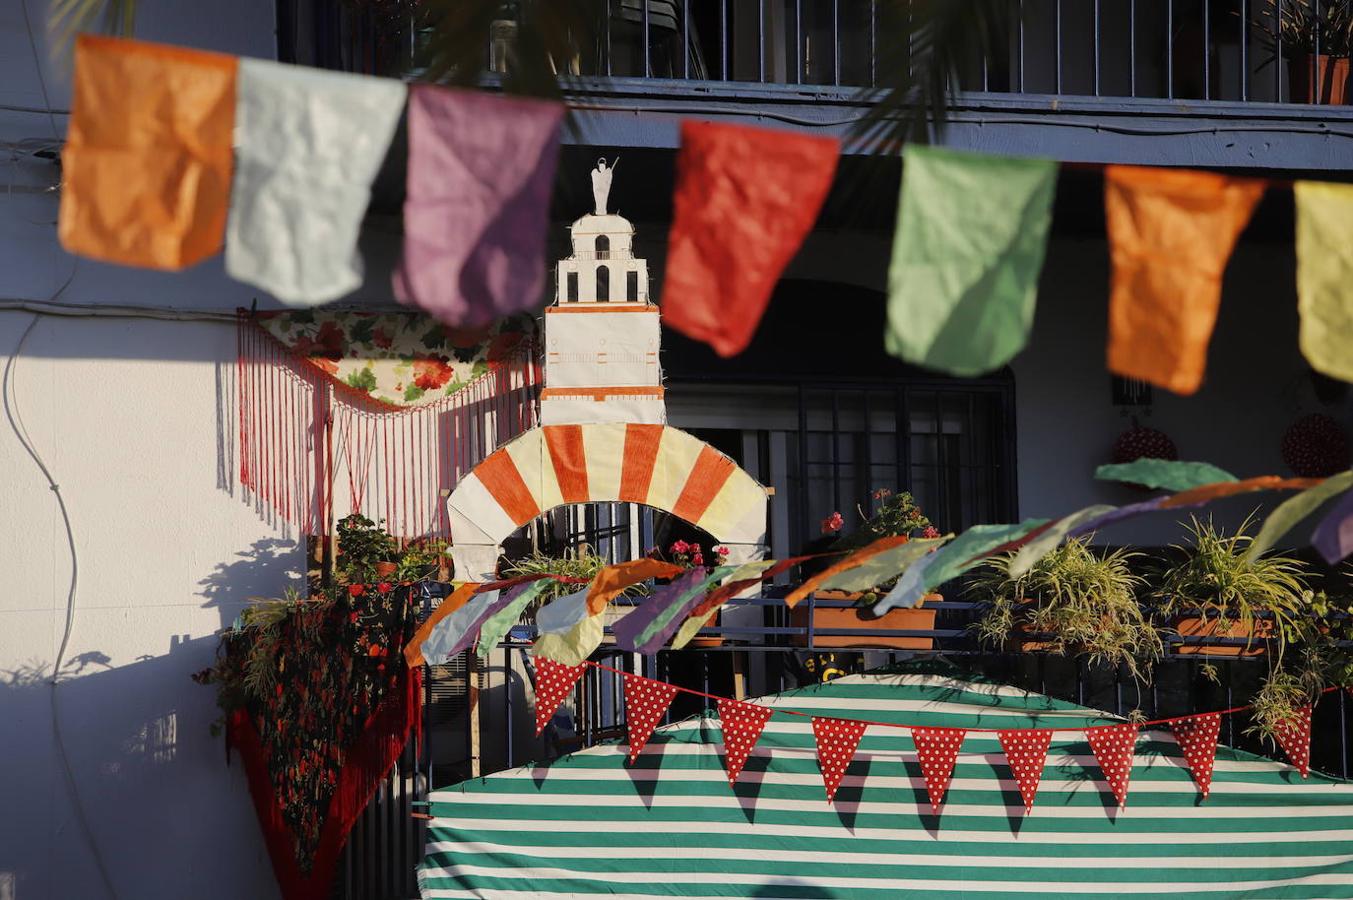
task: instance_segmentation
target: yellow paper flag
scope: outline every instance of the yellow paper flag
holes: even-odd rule
[[[1328,376],[1346,381],[1353,381],[1353,185],[1302,181],[1295,183],[1297,279],[1301,351],[1314,369]]]

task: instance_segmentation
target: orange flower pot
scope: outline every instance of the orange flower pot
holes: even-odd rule
[[[810,608],[806,601],[791,610],[790,625],[806,630],[811,620],[813,631],[813,646],[819,648],[847,648],[864,649],[883,648],[919,650],[934,649],[933,638],[880,634],[875,636],[865,633],[870,631],[919,630],[934,630],[936,610],[923,607],[943,600],[940,594],[925,595],[916,608],[892,610],[876,618],[866,618],[858,607],[823,606],[815,604]],[[842,601],[854,603],[861,597],[860,593],[828,590],[816,592],[815,601]],[[849,629],[862,633],[853,635],[829,635],[817,633],[822,629]],[[795,634],[792,641],[795,646],[808,646],[808,634]]]

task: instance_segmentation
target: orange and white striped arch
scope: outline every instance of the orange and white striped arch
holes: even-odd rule
[[[451,493],[448,503],[458,578],[491,576],[500,543],[517,529],[557,506],[594,502],[631,502],[661,509],[702,529],[721,543],[749,550],[764,543],[767,507],[767,490],[725,455],[691,435],[676,428],[654,424],[608,423],[543,426],[523,433],[483,460]]]

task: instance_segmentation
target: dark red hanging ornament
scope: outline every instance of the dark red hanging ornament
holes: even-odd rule
[[[1330,476],[1349,468],[1350,446],[1347,432],[1336,420],[1326,414],[1314,413],[1298,419],[1287,431],[1282,439],[1281,452],[1284,463],[1299,477],[1321,478]]]
[[[1120,435],[1113,446],[1111,462],[1115,464],[1125,464],[1144,458],[1171,460],[1179,460],[1178,450],[1172,439],[1163,432],[1152,428],[1140,426],[1134,418],[1132,427]]]

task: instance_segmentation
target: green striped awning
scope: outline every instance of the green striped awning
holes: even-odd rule
[[[427,854],[418,874],[423,898],[656,897],[854,898],[1165,895],[1171,897],[1353,898],[1353,785],[1313,774],[1304,782],[1290,766],[1224,747],[1219,748],[1210,798],[1201,804],[1179,748],[1167,731],[1142,731],[1128,801],[1119,811],[1079,727],[1116,721],[1110,716],[1013,688],[914,673],[854,676],[756,701],[821,715],[925,725],[1000,728],[1067,726],[1054,737],[1035,807],[1027,817],[994,733],[968,733],[940,817],[933,817],[909,732],[873,726],[867,733],[832,806],[826,803],[808,718],[772,717],[735,790],[726,782],[717,718],[696,718],[657,730],[635,766],[626,766],[624,745],[598,746],[548,763],[514,769],[432,793]]]

